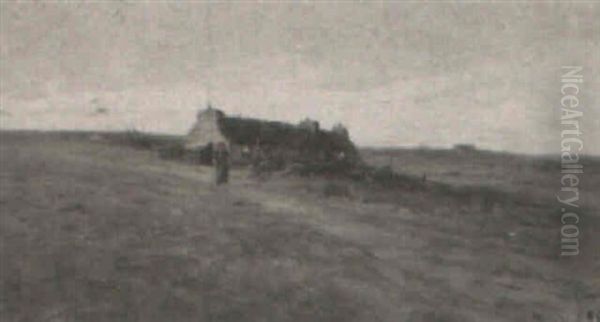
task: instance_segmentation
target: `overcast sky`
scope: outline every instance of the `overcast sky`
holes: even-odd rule
[[[559,110],[561,65],[582,65],[585,80],[580,93],[584,115],[585,146],[588,153],[600,154],[600,108],[598,101],[600,90],[600,6],[591,2],[530,4],[522,3],[447,3],[345,4],[341,3],[303,4],[202,4],[198,2],[116,2],[102,3],[1,3],[0,89],[1,97],[0,124],[2,128],[138,130],[184,134],[192,125],[197,111],[208,99],[225,113],[295,122],[307,117],[319,120],[325,128],[339,121],[346,125],[358,145],[393,146],[421,145],[448,146],[458,143],[472,143],[488,149],[530,153],[554,153],[560,148]]]

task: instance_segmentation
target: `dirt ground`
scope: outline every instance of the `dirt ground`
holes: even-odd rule
[[[450,199],[426,192],[385,191],[348,182],[334,182],[349,188],[346,196],[326,196],[322,188],[333,183],[320,179],[275,176],[266,181],[253,180],[243,169],[235,169],[229,186],[214,187],[210,168],[160,160],[155,153],[86,140],[66,140],[39,134],[20,135],[3,133],[0,148],[0,208],[0,321],[145,321],[366,321],[446,322],[513,321],[582,321],[588,309],[600,309],[599,247],[597,209],[590,210],[582,227],[581,255],[565,260],[558,257],[560,226],[556,203],[505,201],[484,208],[471,199]]]

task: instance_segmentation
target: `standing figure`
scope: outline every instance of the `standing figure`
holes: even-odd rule
[[[251,173],[254,177],[261,178],[262,174],[262,168],[261,168],[265,160],[265,156],[259,140],[257,140],[255,146],[252,151],[251,160],[252,167],[251,169]]]
[[[229,166],[230,162],[229,157],[229,152],[225,143],[223,142],[218,142],[213,152],[213,164],[215,168],[215,176],[216,184],[219,185],[228,182],[229,176]]]

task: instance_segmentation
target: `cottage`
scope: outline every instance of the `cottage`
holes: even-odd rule
[[[226,116],[222,111],[209,107],[198,112],[196,122],[185,139],[185,149],[197,152],[201,155],[205,155],[204,160],[211,160],[206,155],[211,154],[213,145],[219,142],[225,143],[230,151],[232,162],[239,164],[249,163],[253,155],[259,152],[265,154],[267,158],[286,164],[287,163],[309,161],[325,161],[338,160],[341,154],[350,161],[358,158],[357,150],[350,140],[347,131],[339,131],[339,125],[335,132],[320,129],[318,122],[306,119],[296,125],[286,123],[247,118]]]

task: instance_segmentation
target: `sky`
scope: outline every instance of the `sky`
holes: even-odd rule
[[[354,143],[363,146],[415,146],[448,147],[458,143],[469,143],[485,149],[525,153],[557,153],[560,148],[561,65],[583,66],[584,83],[580,85],[584,153],[600,154],[600,77],[600,6],[590,2],[553,2],[539,3],[509,2],[349,3],[335,2],[307,3],[218,3],[154,1],[64,2],[4,2],[0,2],[0,129],[37,129],[136,130],[184,135],[192,126],[197,112],[209,101],[227,114],[294,122],[307,117],[318,120],[325,129],[338,122],[347,126]]]

